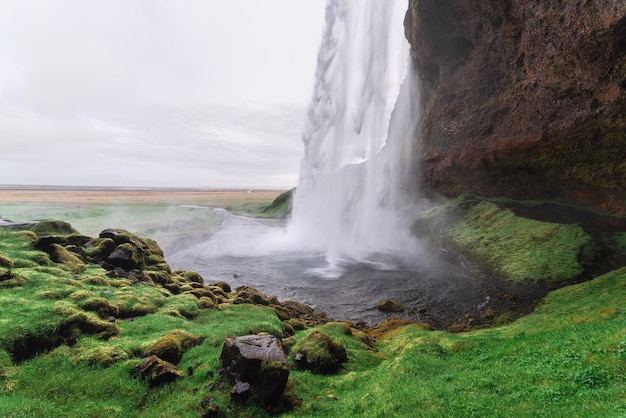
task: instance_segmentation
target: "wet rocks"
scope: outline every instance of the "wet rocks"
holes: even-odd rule
[[[403,312],[404,310],[403,306],[396,300],[392,299],[385,299],[379,303],[377,307],[380,311],[396,313]]]
[[[270,406],[278,403],[285,389],[289,374],[286,357],[277,338],[271,335],[250,335],[238,337],[226,338],[220,356],[221,362],[229,382],[234,385],[231,394],[231,399],[235,402],[244,403],[251,399],[257,400],[261,405]]]

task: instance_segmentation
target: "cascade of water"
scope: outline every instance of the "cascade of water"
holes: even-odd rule
[[[326,24],[318,57],[314,94],[303,135],[305,150],[289,231],[303,246],[325,253],[331,266],[344,257],[361,260],[380,253],[396,254],[415,251],[417,243],[410,235],[406,213],[409,207],[405,193],[402,189],[403,181],[409,177],[410,158],[417,99],[416,79],[408,62],[409,46],[404,36],[403,20],[407,7],[407,0],[329,0],[326,11]]]

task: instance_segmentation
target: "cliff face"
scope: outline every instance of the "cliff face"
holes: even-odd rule
[[[423,114],[420,135],[419,165],[426,189],[448,195],[471,193],[520,199],[548,199],[587,205],[618,213],[626,213],[626,0],[410,0],[405,22],[406,35],[412,47],[412,58],[422,81]]]

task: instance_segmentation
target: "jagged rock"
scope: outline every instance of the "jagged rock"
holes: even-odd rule
[[[231,395],[234,402],[245,401],[253,397],[263,405],[269,406],[274,405],[280,400],[286,386],[289,374],[286,357],[277,338],[271,335],[251,335],[225,339],[220,358],[228,380],[234,385]]]
[[[404,309],[402,305],[397,301],[392,299],[387,299],[380,302],[377,307],[380,310],[384,312],[400,312],[404,311]]]
[[[173,381],[184,376],[184,373],[179,368],[172,364],[159,358],[155,355],[151,355],[143,359],[143,366],[139,371],[140,375],[146,379],[151,386],[156,386]]]
[[[347,360],[347,353],[344,346],[340,343],[335,341],[328,335],[318,330],[314,330],[306,337],[297,343],[290,351],[294,353],[294,359],[298,368],[311,370],[313,373],[322,374],[329,374],[336,373]]]
[[[66,240],[62,237],[58,236],[47,235],[43,235],[38,238],[38,240],[32,245],[36,248],[45,251],[49,251],[53,244],[64,244]]]
[[[626,120],[623,116],[626,105],[626,53],[626,10],[623,1],[588,0],[583,2],[502,0],[410,0],[404,29],[411,45],[411,56],[421,80],[423,108],[418,136],[421,149],[414,154],[426,189],[451,196],[462,194],[501,196],[523,200],[538,199],[590,205],[608,211],[626,214],[626,166],[624,162]]]

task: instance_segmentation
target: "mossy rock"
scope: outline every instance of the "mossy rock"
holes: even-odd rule
[[[138,247],[131,243],[124,243],[117,246],[113,252],[107,257],[107,262],[117,267],[127,270],[143,270],[145,266],[144,260],[140,250]]]
[[[85,247],[85,254],[90,257],[96,260],[103,260],[107,258],[115,249],[116,245],[112,239],[108,238],[97,238],[90,241],[90,245]]]
[[[149,345],[145,350],[145,356],[155,355],[161,359],[175,364],[179,362],[184,354],[187,350],[202,343],[202,339],[183,330],[173,330],[162,336],[155,342]]]
[[[188,280],[191,282],[195,283],[204,284],[204,280],[200,274],[194,271],[185,271],[185,272],[181,274]]]
[[[189,293],[193,295],[199,299],[203,297],[205,297],[209,298],[215,303],[217,303],[217,299],[214,293],[209,289],[205,287],[201,287],[203,288],[197,288],[190,291]]]
[[[119,308],[113,305],[106,299],[102,297],[91,297],[80,302],[79,305],[82,309],[96,313],[100,318],[119,317]]]
[[[29,226],[29,230],[33,232],[40,237],[47,235],[65,235],[78,234],[78,231],[73,228],[69,223],[61,221],[48,220],[38,222],[30,227]]]
[[[388,299],[381,301],[377,306],[378,310],[385,312],[391,312],[396,313],[403,312],[404,310],[403,306],[396,300],[392,299]]]
[[[144,273],[148,278],[151,281],[156,284],[164,285],[170,283],[171,283],[172,279],[171,275],[166,271],[162,270],[158,271],[144,271]]]
[[[9,272],[2,274],[3,279],[0,282],[0,288],[9,288],[18,287],[24,285],[28,281],[27,277],[17,274]]]
[[[49,251],[50,259],[54,262],[63,265],[67,269],[73,273],[80,273],[84,271],[87,267],[83,260],[77,255],[69,251],[61,245],[57,244],[52,244]]]
[[[212,299],[208,297],[203,296],[199,298],[198,303],[200,309],[213,309],[217,307],[217,302]]]
[[[328,335],[318,330],[314,330],[304,338],[296,343],[290,350],[297,368],[310,370],[312,372],[318,374],[330,374],[337,373],[341,367],[348,359],[345,347],[339,342],[335,341]]]
[[[12,260],[4,254],[0,253],[0,267],[2,267],[10,269],[12,268],[14,264]]]
[[[267,297],[260,292],[254,288],[250,286],[244,286],[237,289],[237,294],[234,300],[233,304],[240,304],[245,303],[258,305],[269,306],[270,303]]]

